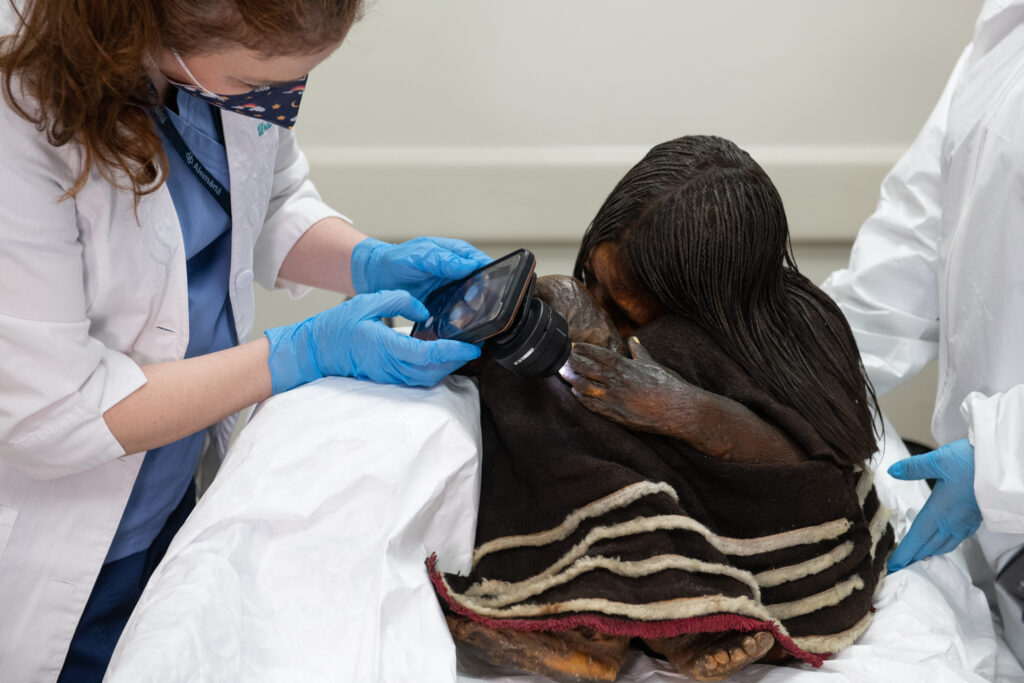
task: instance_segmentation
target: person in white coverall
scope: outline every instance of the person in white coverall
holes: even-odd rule
[[[949,552],[975,533],[988,563],[998,579],[995,589],[1007,640],[1018,659],[1024,662],[1024,601],[1020,583],[1024,578],[1024,321],[1024,1],[990,0],[983,8],[972,43],[963,52],[938,103],[912,146],[883,181],[879,205],[857,235],[848,268],[833,273],[822,286],[838,303],[851,324],[869,376],[879,396],[908,379],[937,357],[939,377],[932,429],[940,449],[898,462],[889,472],[900,479],[936,479],[930,498],[889,560],[890,572],[929,556]]]

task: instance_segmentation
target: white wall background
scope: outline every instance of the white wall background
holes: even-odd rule
[[[366,13],[339,51],[312,74],[297,129],[322,195],[372,236],[395,241],[426,233],[462,237],[496,256],[523,245],[536,251],[541,272],[569,272],[580,235],[615,182],[653,144],[685,134],[712,133],[728,137],[750,151],[776,181],[787,207],[799,265],[816,282],[845,263],[853,235],[875,205],[880,180],[913,138],[934,103],[957,57],[970,38],[981,0],[370,0]],[[884,399],[883,406],[905,436],[931,442],[928,425],[935,384],[933,371]],[[337,302],[338,296],[319,292],[297,303],[279,294],[262,294],[256,330],[298,319]]]

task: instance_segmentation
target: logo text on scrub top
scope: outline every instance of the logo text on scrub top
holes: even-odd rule
[[[261,136],[268,130],[271,128],[272,124],[268,122],[260,122],[258,125],[258,135]]]

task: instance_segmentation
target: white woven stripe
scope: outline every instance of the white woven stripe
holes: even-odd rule
[[[872,488],[874,479],[874,472],[870,469],[865,469],[857,483],[856,492],[860,506],[863,507],[865,501]]]
[[[583,521],[627,506],[646,496],[662,494],[670,496],[674,500],[679,501],[675,491],[669,484],[662,482],[638,482],[601,498],[574,511],[558,526],[552,529],[534,534],[510,536],[493,539],[474,550],[473,567],[486,555],[502,550],[519,547],[538,547],[565,539],[576,530]]]
[[[852,644],[860,637],[870,624],[873,614],[869,612],[851,628],[839,633],[815,636],[809,636],[793,638],[794,643],[805,651],[817,654],[828,654],[838,652]]]
[[[525,600],[567,583],[590,571],[603,570],[628,578],[641,578],[668,570],[678,570],[727,576],[746,585],[752,591],[754,599],[760,601],[760,593],[756,582],[750,572],[726,565],[706,562],[678,555],[661,555],[637,561],[624,561],[610,557],[585,557],[572,564],[567,570],[555,575],[540,575],[515,583],[487,580],[475,584],[466,591],[466,595],[478,599],[480,603],[493,607],[500,607]]]
[[[765,606],[776,619],[784,620],[809,614],[823,608],[837,605],[856,591],[864,588],[864,580],[858,575],[854,575],[820,593],[797,600],[788,602],[769,604]]]
[[[730,613],[770,622],[775,621],[762,605],[747,597],[704,596],[638,604],[625,603],[599,598],[575,599],[559,603],[519,604],[504,608],[488,606],[468,596],[453,592],[442,574],[441,581],[452,600],[479,615],[496,619],[515,618],[526,618],[558,615],[570,612],[593,612],[640,621],[676,620],[722,613]],[[780,632],[788,635],[782,624],[774,623]]]
[[[674,530],[683,529],[699,533],[710,532],[690,518],[681,516],[661,516],[657,517],[642,517],[615,525],[593,528],[584,538],[544,571],[535,576],[540,577],[548,577],[557,574],[586,554],[593,545],[601,541],[660,530]]]
[[[692,518],[682,515],[659,515],[593,528],[567,553],[540,574],[516,583],[484,580],[462,594],[454,594],[442,576],[442,581],[454,601],[482,616],[500,619],[537,617],[572,612],[594,612],[636,620],[674,620],[725,612],[776,622],[838,604],[865,584],[860,576],[853,576],[824,592],[795,601],[766,606],[760,604],[759,586],[774,586],[818,573],[850,556],[855,546],[851,541],[844,542],[823,555],[790,566],[764,572],[755,577],[745,570],[677,555],[664,555],[637,561],[622,561],[617,558],[585,556],[592,546],[601,541],[660,531],[686,531],[698,534],[724,555],[750,556],[838,538],[854,525],[850,520],[840,519],[776,534],[745,539],[719,536]],[[737,579],[750,587],[756,597],[711,595],[640,604],[625,603],[601,598],[577,598],[560,603],[520,604],[524,601],[570,581],[589,571],[604,570],[636,579],[669,569],[712,573]],[[572,512],[558,527],[533,534],[502,537],[484,544],[474,553],[474,567],[481,558],[497,551],[522,547],[538,547],[566,539],[586,520],[629,505],[645,496],[666,494],[677,500],[674,490],[663,482],[638,482]],[[868,616],[852,628],[837,635],[804,637],[809,652],[836,652],[834,643],[853,642],[870,620]],[[885,529],[889,511],[880,506],[870,525],[874,550]],[[870,475],[866,471],[858,485],[858,496],[862,491],[870,491]]]
[[[819,573],[833,566],[846,559],[853,551],[855,544],[851,541],[846,541],[824,554],[796,564],[782,567],[758,573],[753,577],[762,588],[773,587]]]
[[[879,502],[878,509],[869,524],[869,529],[871,541],[871,549],[870,554],[872,559],[874,559],[877,546],[886,530],[891,516],[891,510]]]
[[[750,556],[779,550],[800,545],[811,544],[839,537],[851,528],[854,523],[844,518],[840,518],[828,522],[770,535],[745,539],[716,536],[708,539],[716,548],[727,554],[737,556]]]
[[[770,535],[745,539],[719,536],[692,518],[681,515],[661,515],[639,518],[618,524],[592,529],[582,541],[557,563],[545,572],[549,574],[559,571],[580,556],[594,543],[600,540],[656,531],[683,530],[700,534],[714,547],[725,554],[737,556],[750,556],[806,544],[810,544],[839,537],[853,525],[851,521],[841,518],[820,524]],[[474,566],[484,557],[497,551],[523,547],[537,547],[563,540],[575,530],[584,519],[596,516],[625,505],[616,503],[626,500],[628,504],[649,493],[636,484],[574,511],[563,523],[553,529],[535,534],[503,537],[484,543],[474,553]],[[628,491],[633,495],[611,501],[612,497]]]

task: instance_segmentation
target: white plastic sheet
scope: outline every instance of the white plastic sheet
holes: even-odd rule
[[[217,477],[177,536],[155,573],[125,631],[106,678],[112,681],[453,681],[455,653],[423,565],[429,549],[437,551],[451,571],[469,566],[475,522],[479,425],[477,392],[468,380],[455,378],[434,389],[401,389],[348,379],[326,379],[265,402],[240,434]]]
[[[540,682],[540,677],[501,671],[464,655],[456,671],[456,654],[423,566],[424,557],[436,550],[448,571],[467,570],[472,544],[479,479],[479,423],[476,390],[466,379],[453,377],[434,389],[386,387],[348,379],[326,379],[265,402],[241,434],[214,483],[174,541],[147,588],[118,645],[106,681],[423,681],[431,683]],[[984,595],[970,584],[962,551],[917,564],[886,579],[879,594],[875,622],[858,642],[819,669],[752,665],[732,678],[736,683],[790,681],[799,683],[921,681],[1024,681],[1024,672],[999,644]],[[881,500],[894,509],[900,535],[927,495],[922,482],[897,482],[883,475],[878,478]],[[655,683],[684,680],[663,663],[635,653],[619,680]],[[891,425],[879,468],[906,454]]]

